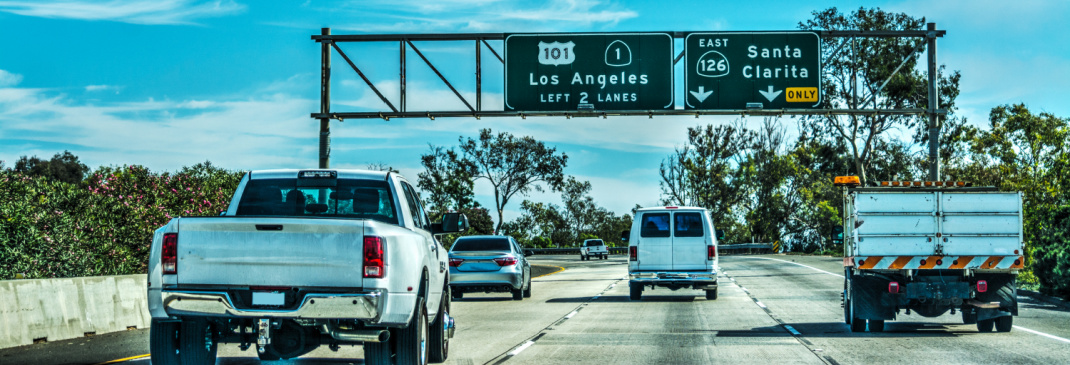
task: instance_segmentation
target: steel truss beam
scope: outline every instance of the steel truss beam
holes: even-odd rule
[[[312,40],[321,44],[321,107],[319,113],[312,113],[311,117],[321,121],[320,138],[320,168],[327,168],[329,164],[329,120],[410,118],[467,117],[564,117],[568,118],[622,116],[693,116],[697,118],[704,115],[774,116],[793,115],[927,115],[929,119],[930,143],[930,180],[938,180],[939,161],[937,157],[939,134],[938,117],[947,114],[946,110],[939,109],[936,83],[936,38],[946,36],[946,30],[937,30],[934,23],[927,23],[927,30],[889,31],[839,30],[831,31],[814,31],[822,38],[847,38],[835,49],[835,54],[854,38],[925,38],[899,65],[889,78],[895,75],[911,57],[919,52],[923,44],[928,47],[929,107],[925,109],[760,109],[734,110],[686,110],[608,111],[581,112],[577,111],[541,112],[484,111],[482,103],[482,82],[481,51],[484,46],[504,65],[504,58],[486,41],[491,40],[504,40],[505,33],[376,34],[356,35],[332,35],[329,28],[323,28],[320,34],[311,36]],[[397,42],[399,46],[400,65],[399,72],[400,96],[397,108],[382,94],[337,44],[346,42]],[[413,41],[474,41],[476,62],[475,68],[476,86],[475,106],[473,107],[422,52],[414,45]],[[406,100],[406,51],[408,47],[412,49],[456,96],[467,107],[468,111],[408,111]],[[390,110],[371,112],[335,112],[330,110],[330,77],[331,69],[330,56],[332,47],[384,103]],[[674,38],[684,38],[688,32],[671,32]],[[682,51],[674,60],[673,64],[678,63],[683,55]],[[878,89],[878,93],[888,83],[886,79]]]

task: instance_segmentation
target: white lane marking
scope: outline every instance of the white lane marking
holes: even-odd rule
[[[754,259],[760,259],[778,261],[796,265],[805,267],[817,271],[842,278],[845,276],[837,274],[823,270],[810,266],[790,261],[783,260],[770,258],[756,257],[748,257]]]
[[[1056,336],[1041,332],[1029,329],[1015,325],[1014,328],[1028,332],[1038,335],[1050,338],[1061,342],[1070,343],[1070,339],[1068,339]]]
[[[527,348],[534,344],[534,342],[530,341],[528,341],[523,344],[519,346],[515,349],[507,354],[507,355],[511,356],[515,356]]]
[[[794,335],[797,336],[801,336],[801,333],[789,325],[784,325],[785,328]],[[818,350],[816,351],[821,351],[819,350]]]
[[[570,319],[579,312],[575,311],[573,311],[564,317],[567,319]]]
[[[768,309],[767,308],[761,301],[758,301],[756,300],[757,305],[762,308],[764,309]]]

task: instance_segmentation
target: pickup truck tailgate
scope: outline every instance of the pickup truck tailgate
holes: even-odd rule
[[[291,286],[296,287],[320,286],[343,287],[362,287],[362,252],[364,221],[327,219],[214,217],[210,218],[182,218],[179,223],[177,263],[177,281],[179,285]]]

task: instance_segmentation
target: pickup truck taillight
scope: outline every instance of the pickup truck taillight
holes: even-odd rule
[[[177,274],[177,239],[178,233],[164,233],[161,256],[161,265],[163,274]]]
[[[635,246],[630,246],[629,249],[629,260],[632,261],[637,261],[637,247]]]
[[[517,259],[513,257],[503,257],[501,258],[495,258],[494,261],[500,266],[508,266],[513,265],[517,263]]]
[[[385,275],[384,258],[384,239],[374,236],[364,236],[363,256],[364,278],[381,278]]]
[[[455,258],[450,258],[449,261],[449,266],[454,267],[459,267],[464,260],[463,259]]]
[[[708,258],[711,261],[715,259],[717,255],[717,250],[716,246],[707,246]]]

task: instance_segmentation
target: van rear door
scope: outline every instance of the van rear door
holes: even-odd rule
[[[636,245],[637,251],[637,266],[639,271],[660,271],[673,269],[673,239],[671,235],[671,214],[665,211],[643,212],[639,219],[640,237]]]
[[[678,211],[673,213],[672,265],[672,271],[702,271],[707,270],[707,240],[711,235],[705,216],[702,211]]]

